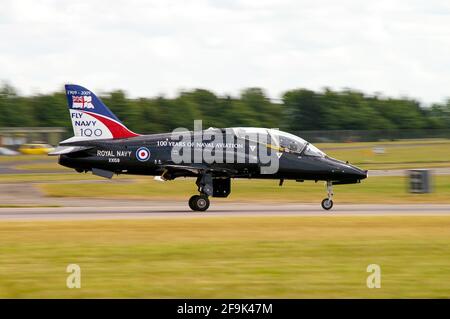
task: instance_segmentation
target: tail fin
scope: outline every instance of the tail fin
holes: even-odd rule
[[[66,95],[75,137],[75,139],[91,140],[98,139],[123,138],[133,137],[138,135],[130,130],[124,125],[120,121],[98,97],[91,91],[81,86],[69,84],[65,85]]]

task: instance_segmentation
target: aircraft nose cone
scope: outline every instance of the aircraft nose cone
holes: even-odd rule
[[[353,166],[351,166],[350,174],[351,174],[357,179],[363,179],[367,178],[367,170],[363,170],[357,167]]]
[[[338,161],[340,160],[332,159],[328,158],[327,160],[330,168],[333,179],[345,181],[350,181],[361,180],[367,178],[367,170],[363,170],[357,167],[346,162]]]
[[[367,170],[363,170],[355,166],[348,164],[341,164],[340,167],[340,172],[343,178],[348,179],[357,180],[361,180],[367,178]]]

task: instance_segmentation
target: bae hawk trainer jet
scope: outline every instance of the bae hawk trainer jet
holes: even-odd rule
[[[150,175],[161,181],[172,180],[178,177],[195,177],[199,194],[189,198],[189,207],[195,211],[206,211],[210,205],[209,197],[227,197],[231,191],[231,178],[277,179],[282,186],[284,180],[294,180],[300,182],[309,180],[326,182],[327,196],[321,203],[324,210],[333,208],[332,193],[332,185],[358,183],[367,177],[367,172],[349,164],[330,157],[311,144],[299,137],[288,133],[273,129],[244,127],[197,129],[190,131],[186,129],[177,129],[170,133],[143,135],[137,134],[128,129],[92,91],[77,85],[65,85],[66,94],[75,137],[62,141],[50,155],[59,155],[59,164],[74,169],[78,172],[91,172],[96,175],[107,178],[112,178],[114,174]]]

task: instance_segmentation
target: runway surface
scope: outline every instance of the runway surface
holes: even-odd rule
[[[319,204],[278,204],[270,203],[266,204],[254,203],[212,203],[210,209],[206,212],[191,212],[185,202],[128,202],[123,202],[119,205],[112,205],[110,201],[102,200],[96,201],[92,200],[86,202],[86,206],[48,207],[16,208],[0,208],[0,221],[15,220],[84,220],[117,219],[156,218],[181,218],[192,217],[207,218],[211,217],[266,216],[339,216],[355,215],[359,216],[392,215],[450,215],[450,204],[385,204],[381,205],[375,204],[342,204],[336,203],[334,208],[330,211],[324,211]]]

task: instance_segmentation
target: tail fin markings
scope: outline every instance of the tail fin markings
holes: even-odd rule
[[[74,133],[74,138],[70,139],[83,140],[108,139],[135,137],[139,135],[128,129],[93,92],[81,86],[69,84],[65,86],[67,100]]]

